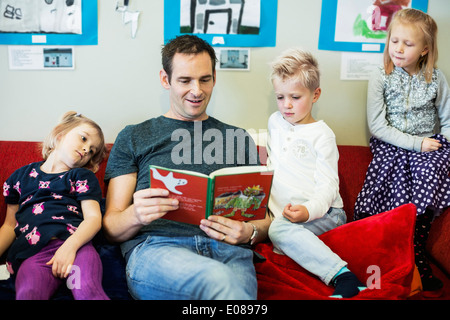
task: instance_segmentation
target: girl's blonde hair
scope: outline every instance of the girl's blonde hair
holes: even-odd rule
[[[438,30],[436,22],[427,14],[417,9],[407,8],[408,9],[403,9],[396,12],[389,26],[384,53],[384,65],[385,71],[388,75],[393,71],[394,65],[389,55],[389,47],[392,28],[399,24],[408,25],[415,27],[423,33],[425,44],[428,48],[428,53],[419,58],[417,67],[424,73],[425,78],[428,83],[431,82],[433,71],[436,67],[436,63],[438,58],[437,37],[437,32]]]
[[[275,78],[279,78],[284,81],[288,78],[297,78],[304,87],[312,91],[313,91],[320,87],[320,73],[318,63],[317,61],[311,53],[303,51],[299,49],[288,49],[279,56],[271,65],[272,69],[271,78],[272,82]]]
[[[92,156],[90,160],[84,167],[94,172],[98,170],[99,166],[106,156],[107,149],[105,144],[103,132],[98,124],[92,120],[74,111],[69,111],[63,115],[58,124],[45,139],[42,145],[42,155],[45,161],[54,150],[60,137],[62,137],[71,130],[83,124],[87,124],[97,130],[100,140],[100,146],[96,149],[96,153]]]

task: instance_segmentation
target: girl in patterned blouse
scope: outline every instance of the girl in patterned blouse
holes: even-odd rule
[[[98,181],[94,173],[106,154],[106,150],[102,130],[95,122],[75,112],[67,112],[43,143],[43,161],[29,164],[15,171],[3,185],[3,192],[7,206],[6,220],[0,231],[0,256],[8,249],[7,264],[9,272],[15,277],[16,299],[49,299],[66,278],[75,299],[108,299],[101,286],[102,268],[100,259],[90,241],[101,228],[101,218],[100,203],[102,194]]]
[[[442,287],[442,282],[433,275],[425,255],[426,242],[433,219],[450,205],[450,180],[449,176],[450,158],[450,92],[445,76],[435,66],[438,54],[437,47],[437,25],[429,15],[416,9],[403,9],[396,13],[389,27],[384,56],[384,67],[377,70],[369,81],[367,109],[368,124],[372,137],[370,143],[373,159],[369,166],[364,184],[355,204],[355,219],[359,219],[392,209],[406,203],[413,203],[417,209],[417,219],[414,243],[415,259],[421,278],[424,291],[436,291]]]

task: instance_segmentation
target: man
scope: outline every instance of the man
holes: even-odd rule
[[[254,142],[244,130],[223,123],[207,115],[206,111],[216,80],[215,64],[216,60],[213,48],[196,36],[186,35],[171,40],[162,50],[163,69],[159,72],[162,86],[169,91],[170,109],[166,114],[126,128],[120,132],[109,157],[105,178],[109,182],[104,227],[107,235],[112,241],[122,242],[121,249],[127,261],[127,282],[132,296],[137,299],[256,299],[257,285],[252,252],[249,245],[266,237],[271,218],[245,223],[218,216],[212,216],[201,221],[200,226],[186,224],[164,219],[165,215],[178,208],[178,201],[168,197],[168,190],[149,188],[149,164],[208,173],[226,166],[258,164]],[[246,148],[237,148],[234,142],[225,138],[230,132],[247,138]],[[219,140],[218,133],[223,137],[220,151],[215,147],[213,153],[205,141]]]

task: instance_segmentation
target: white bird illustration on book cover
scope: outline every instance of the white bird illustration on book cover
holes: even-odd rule
[[[173,177],[173,172],[171,172],[166,176],[161,175],[155,168],[154,168],[149,169],[153,172],[153,177],[154,179],[162,181],[166,187],[169,191],[181,195],[183,193],[175,189],[178,186],[186,185],[188,180],[184,179],[178,179]]]

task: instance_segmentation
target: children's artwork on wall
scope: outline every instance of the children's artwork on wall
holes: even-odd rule
[[[134,39],[136,36],[137,31],[138,27],[138,22],[140,14],[140,12],[138,11],[132,11],[128,10],[129,0],[124,0],[123,5],[119,7],[119,2],[117,2],[116,7],[116,12],[118,12],[122,14],[122,20],[124,25],[129,24],[131,24],[131,37]]]
[[[0,44],[19,44],[23,45],[38,44],[57,44],[61,45],[72,44],[97,44],[98,40],[97,31],[97,1],[92,0],[0,0]]]
[[[319,49],[324,50],[346,51],[359,52],[383,52],[388,28],[393,15],[400,9],[411,7],[427,12],[428,0],[322,0],[322,7],[321,22],[319,40]]]
[[[233,1],[229,2],[225,1],[206,1],[198,0],[194,1],[188,0],[180,0],[180,33],[213,34],[259,34],[260,20],[260,0]]]
[[[250,48],[215,48],[216,54],[218,61],[217,68],[218,70],[237,71],[250,71]]]
[[[194,34],[214,45],[220,45],[230,47],[248,47],[275,46],[276,38],[277,0],[165,0],[165,15],[164,38],[166,42],[179,35],[186,34]]]

